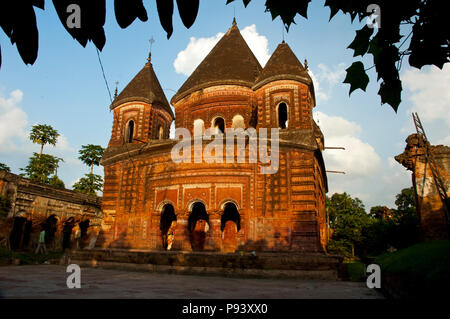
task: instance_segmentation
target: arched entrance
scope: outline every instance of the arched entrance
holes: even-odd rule
[[[167,250],[168,244],[168,233],[170,229],[173,222],[177,220],[176,215],[174,211],[174,207],[170,204],[165,204],[163,207],[160,220],[160,228],[161,232],[162,244],[164,250]]]
[[[80,229],[79,248],[84,248],[88,243],[87,244],[88,238],[88,230],[90,225],[90,221],[91,220],[87,219],[78,224]]]
[[[46,220],[43,226],[43,228],[45,232],[45,243],[47,248],[50,249],[54,249],[55,241],[55,232],[56,234],[58,220],[55,215],[50,215]]]
[[[14,218],[12,231],[10,237],[10,247],[14,250],[27,248],[29,244],[32,227],[32,221],[22,216],[18,216]]]
[[[75,218],[71,217],[65,222],[63,230],[63,250],[72,248],[71,247],[71,239],[72,231],[75,225],[74,219]]]
[[[200,202],[195,202],[192,206],[192,210],[189,216],[188,221],[188,227],[190,239],[192,250],[196,251],[200,251],[204,249],[206,234],[209,228],[209,217],[206,211],[205,205]]]
[[[227,202],[224,207],[224,212],[221,218],[222,244],[222,252],[233,253],[237,250],[237,241],[238,233],[240,229],[240,215],[237,208],[235,204],[231,202]]]

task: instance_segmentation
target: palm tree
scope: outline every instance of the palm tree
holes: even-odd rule
[[[41,156],[43,152],[43,148],[45,144],[49,144],[54,146],[56,145],[57,139],[60,135],[57,130],[53,129],[53,127],[49,125],[46,125],[38,124],[33,126],[29,137],[32,142],[41,145],[41,149],[40,152],[39,157]]]
[[[90,172],[91,176],[93,173],[93,169],[94,165],[98,166],[102,157],[104,151],[104,147],[103,149],[100,145],[87,144],[89,145],[82,145],[82,149],[78,151],[80,155],[79,159],[84,163],[89,166],[90,166],[91,171]]]

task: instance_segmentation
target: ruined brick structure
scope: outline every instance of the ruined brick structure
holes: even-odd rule
[[[446,220],[446,210],[437,190],[436,186],[430,166],[426,159],[425,154],[426,149],[423,140],[419,138],[417,134],[411,134],[406,140],[407,144],[403,153],[395,157],[395,160],[412,172],[412,182],[415,193],[417,212],[420,220],[422,236],[425,240],[438,239],[444,239],[448,238],[449,234],[448,222]],[[441,145],[436,146],[430,146],[431,152],[433,153],[440,176],[446,186],[447,192],[449,196],[450,182],[450,147]]]
[[[175,236],[173,250],[201,250],[231,252],[238,250],[316,252],[323,252],[326,244],[325,197],[327,190],[327,180],[323,159],[324,137],[312,117],[312,109],[315,105],[314,87],[307,71],[286,43],[279,44],[266,66],[262,68],[240,33],[234,21],[232,26],[171,99],[175,112],[175,117],[155,74],[150,58],[143,68],[114,100],[110,108],[115,113],[111,139],[102,159],[105,173],[105,182],[102,205],[105,221],[96,247],[164,250],[167,245],[167,234],[172,225]],[[169,138],[170,125],[174,119],[176,128],[187,128],[192,135],[200,134],[212,126],[219,135],[227,128],[279,128],[279,151],[271,155],[279,156],[279,168],[275,174],[261,174],[261,167],[270,165],[259,160],[256,164],[249,160],[250,152],[248,139],[245,143],[245,161],[232,163],[208,162],[203,158],[202,162],[174,163],[170,152],[179,141]],[[200,145],[204,151],[211,141],[203,140]],[[272,152],[272,144],[268,143],[268,152]],[[257,142],[262,143],[264,139],[259,136]]]
[[[35,249],[39,239],[39,234],[43,229],[47,230],[45,239],[48,248],[55,251],[64,248],[75,248],[75,242],[78,236],[79,248],[93,248],[101,227],[102,216],[101,207],[101,200],[96,197],[83,194],[74,191],[31,182],[29,179],[4,171],[0,171],[0,196],[8,198],[11,204],[11,210],[4,216],[0,216],[0,240],[4,246],[9,246],[13,249]],[[79,235],[75,234],[78,229]]]

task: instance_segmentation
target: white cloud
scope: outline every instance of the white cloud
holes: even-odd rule
[[[268,46],[268,39],[264,36],[259,34],[256,29],[256,24],[251,25],[246,27],[242,29],[241,33],[243,37],[254,54],[262,66],[266,64],[270,57]]]
[[[329,149],[324,152],[324,158],[326,163],[327,169],[332,170],[344,171],[349,178],[361,177],[373,175],[379,169],[381,161],[379,156],[371,145],[362,141],[359,137],[363,129],[358,124],[349,121],[341,117],[335,116],[330,116],[321,112],[315,112],[314,117],[318,123],[325,137],[325,142],[326,146],[333,146],[344,147],[346,150],[333,150]]]
[[[62,134],[61,133],[57,140],[57,142],[55,146],[55,149],[59,151],[74,151],[73,147],[70,146],[68,141],[66,137]]]
[[[444,120],[446,125],[450,125],[450,66],[447,62],[444,66],[442,70],[434,66],[431,66],[420,70],[412,68],[404,72],[401,77],[405,89],[411,92],[409,99],[413,105],[411,110],[418,113],[422,121],[427,122],[431,122],[437,120]]]
[[[450,135],[447,135],[447,136],[441,139],[436,142],[436,145],[442,144],[443,145],[450,145]]]
[[[315,92],[316,97],[319,103],[320,102],[328,101],[331,95],[334,86],[343,81],[346,73],[345,70],[345,63],[340,63],[331,67],[331,68],[326,65],[322,63],[317,66],[318,69],[316,73],[309,69],[309,74],[313,81]]]
[[[319,80],[322,81],[326,81],[331,86],[333,86],[343,81],[344,78],[346,74],[345,67],[346,67],[345,63],[342,62],[332,67],[332,69],[326,65],[322,63],[318,65],[319,70],[320,70],[317,75]]]
[[[217,33],[216,35],[208,38],[199,38],[191,37],[189,42],[186,48],[179,52],[173,64],[176,72],[189,76],[212,49],[223,36],[225,33]],[[258,33],[254,24],[253,24],[244,28],[240,31],[243,37],[258,60],[263,66],[270,57],[268,46],[268,39],[264,36]]]
[[[315,96],[318,102],[325,101],[329,100],[329,96],[321,89],[320,84],[316,76],[312,70],[310,69],[309,68],[308,72],[313,82],[315,94]]]
[[[0,96],[0,152],[8,152],[17,149],[15,142],[17,139],[22,140],[26,139],[27,134],[25,129],[27,125],[27,115],[20,107],[20,102],[22,101],[23,95],[22,91],[18,90],[15,90],[11,92],[9,97]]]

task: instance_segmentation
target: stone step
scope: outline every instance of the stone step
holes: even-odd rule
[[[71,251],[69,259],[59,261],[63,263],[74,263],[86,267],[96,267],[127,270],[132,271],[143,271],[198,275],[211,275],[266,278],[296,278],[322,280],[335,280],[339,278],[342,259],[338,256],[332,256],[321,254],[281,253],[258,253],[254,256],[250,253],[240,254],[227,254],[211,252],[181,252],[177,251],[169,252],[155,251],[117,250],[105,250],[95,249],[89,250]]]

